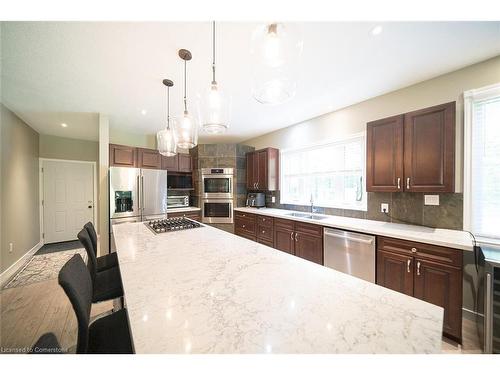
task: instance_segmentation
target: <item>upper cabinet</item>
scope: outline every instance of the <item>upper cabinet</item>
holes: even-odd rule
[[[403,134],[404,116],[400,115],[368,123],[367,128],[367,144],[366,187],[367,191],[387,192],[402,191],[403,187],[402,183],[403,175]]]
[[[247,189],[250,190],[273,191],[279,189],[279,150],[274,148],[267,148],[265,149],[259,150],[252,152],[246,154],[247,164]]]
[[[454,192],[455,140],[455,102],[444,104],[368,123],[367,128],[367,191],[376,192]]]
[[[109,148],[110,154],[110,166],[130,167],[156,169],[163,169],[170,172],[181,173],[192,173],[192,157],[188,154],[182,154],[180,153],[172,157],[168,157],[162,156],[156,149],[138,148],[129,146],[110,144]]]
[[[156,150],[147,149],[141,148],[137,148],[138,161],[137,166],[140,168],[161,169],[161,154]]]
[[[127,146],[111,144],[109,146],[109,162],[110,166],[133,167],[137,167],[137,148]]]

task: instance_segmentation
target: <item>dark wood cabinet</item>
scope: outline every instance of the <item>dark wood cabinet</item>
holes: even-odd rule
[[[299,232],[295,232],[295,255],[307,260],[323,265],[323,236],[315,236],[310,234],[306,234]]]
[[[295,244],[294,235],[294,222],[290,220],[279,219],[275,219],[274,232],[274,247],[277,249],[293,255],[295,254],[294,249]]]
[[[147,149],[141,148],[137,148],[137,167],[140,168],[161,169],[161,154],[156,150]]]
[[[412,257],[404,255],[383,251],[378,251],[377,256],[377,284],[381,285],[388,288],[408,295],[413,296],[413,269],[414,263]]]
[[[444,307],[444,315],[443,328],[444,332],[456,339],[461,338],[462,314],[462,289],[455,286],[462,283],[462,274],[461,269],[425,260],[419,258],[415,258],[415,265],[416,269],[415,274],[414,297],[439,306]]]
[[[178,154],[178,172],[192,172],[192,157],[188,154]]]
[[[246,154],[247,164],[247,189],[251,190],[268,191],[279,190],[279,150],[272,148],[267,148],[265,149],[252,152]]]
[[[367,128],[367,152],[366,179],[367,191],[378,192],[391,192],[403,190],[403,132],[404,116],[400,115],[368,123]]]
[[[178,169],[178,153],[177,155],[168,157],[164,156],[161,157],[161,168],[165,170],[172,171],[177,171]]]
[[[455,140],[455,102],[444,104],[367,123],[366,176],[367,180],[366,184],[368,192],[398,192],[402,191],[417,192],[454,192]]]
[[[445,104],[405,114],[404,127],[404,164],[405,190],[413,192],[454,192],[455,142],[455,102]]]
[[[443,334],[461,343],[462,330],[462,254],[461,250],[397,239],[382,237],[377,238],[377,284],[415,297],[444,308]]]
[[[122,145],[110,144],[109,147],[109,166],[133,167],[137,167],[137,152],[136,148]]]
[[[256,232],[257,230],[256,215],[252,214],[238,212],[234,212],[235,226],[235,234],[239,235],[246,238],[256,241],[257,239]]]
[[[187,211],[171,213],[168,213],[168,217],[170,218],[177,217],[184,217],[197,221],[201,221],[201,215],[200,210],[196,210],[192,211]]]

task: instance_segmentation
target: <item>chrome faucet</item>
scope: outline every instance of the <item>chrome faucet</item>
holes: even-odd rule
[[[311,194],[310,198],[311,210],[311,214],[315,213],[316,209],[315,211],[314,204],[313,195]]]

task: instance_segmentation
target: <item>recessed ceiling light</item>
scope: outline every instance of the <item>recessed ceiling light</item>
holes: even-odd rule
[[[68,126],[66,123],[61,123],[61,125],[64,129],[65,128]]]
[[[141,109],[141,114],[144,115],[148,114],[147,113],[147,110],[143,109],[142,111]]]
[[[371,31],[372,35],[376,36],[377,35],[381,34],[382,30],[383,30],[382,26],[378,25],[374,27]]]

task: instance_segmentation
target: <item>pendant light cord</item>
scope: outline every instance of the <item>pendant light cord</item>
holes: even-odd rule
[[[215,72],[216,68],[216,30],[215,21],[213,21],[213,54],[212,71],[213,75],[212,84],[216,84]]]
[[[187,62],[188,61],[184,60],[184,110],[187,114]]]
[[[170,102],[169,93],[170,87],[167,86],[167,129],[170,129],[170,114],[169,116],[170,110]]]

